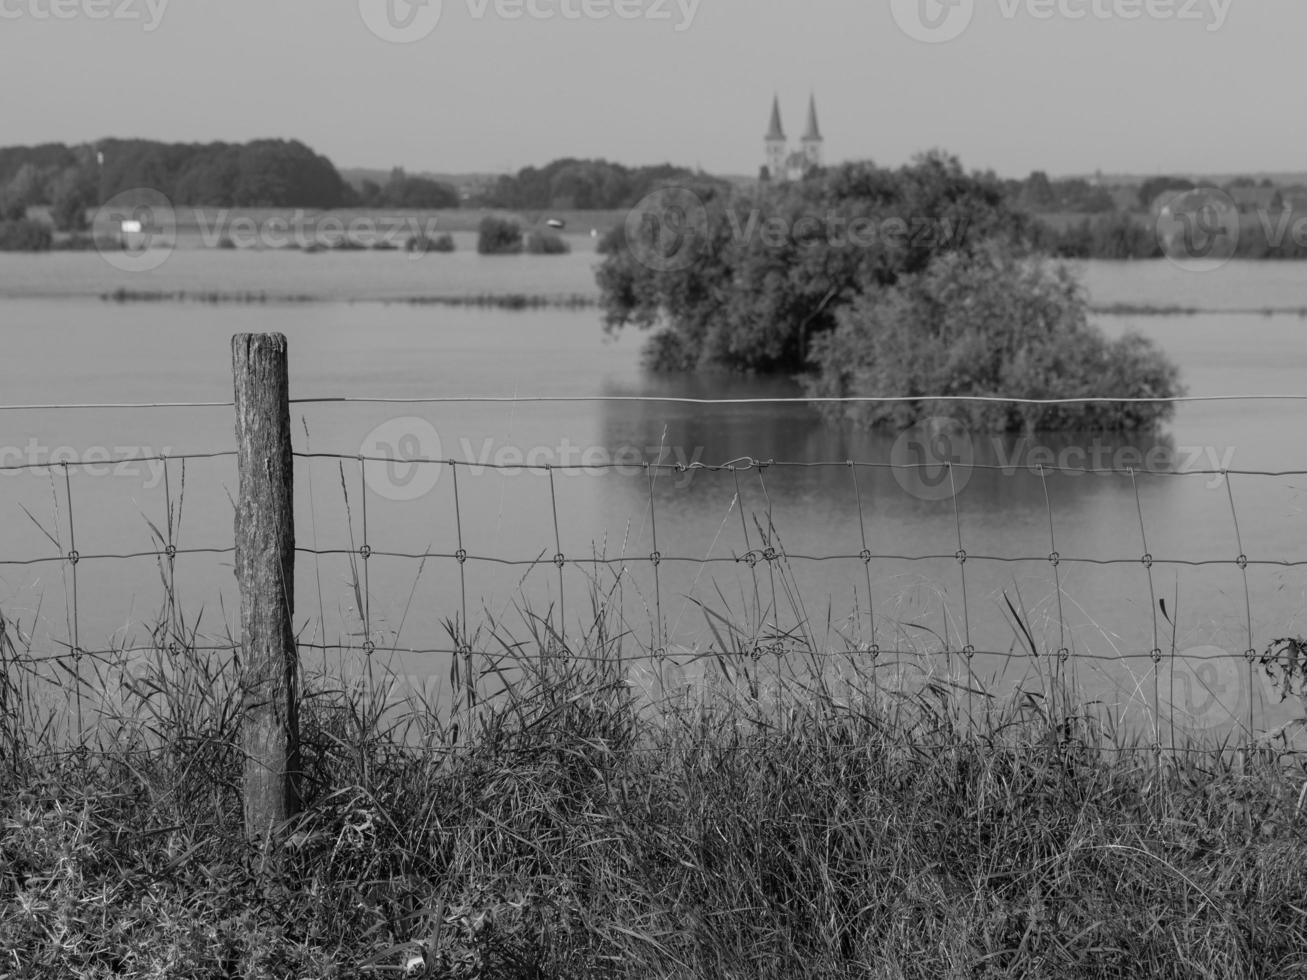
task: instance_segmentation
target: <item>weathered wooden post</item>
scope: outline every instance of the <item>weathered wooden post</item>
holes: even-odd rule
[[[243,786],[245,827],[249,836],[267,838],[273,829],[298,809],[298,664],[292,625],[294,569],[293,472],[289,405],[287,341],[282,334],[239,334],[232,341],[239,493],[235,518],[235,571],[240,589],[242,661],[244,779]]]

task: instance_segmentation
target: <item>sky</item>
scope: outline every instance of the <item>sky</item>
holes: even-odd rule
[[[1052,174],[1200,172],[1219,173],[1307,170],[1307,121],[1299,103],[1307,8],[1303,0],[522,0],[74,0],[0,0],[0,145],[136,137],[185,142],[279,137],[300,139],[342,167],[404,167],[417,172],[507,172],[564,156],[601,157],[635,166],[668,161],[725,174],[757,174],[773,96],[779,95],[787,136],[801,135],[809,93],[817,97],[827,162],[866,158],[893,167],[932,147],[954,153],[969,167],[1015,177],[1040,168]]]

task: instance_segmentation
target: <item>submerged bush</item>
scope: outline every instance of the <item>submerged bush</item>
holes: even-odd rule
[[[552,231],[533,231],[526,239],[526,249],[527,254],[546,255],[558,255],[570,253],[571,247],[561,236]]]
[[[1183,393],[1177,367],[1149,340],[1133,333],[1112,341],[1087,321],[1087,305],[1080,285],[1066,268],[994,245],[975,254],[952,253],[938,256],[925,271],[876,294],[865,294],[838,312],[836,329],[814,339],[811,360],[817,372],[804,380],[809,395],[820,397],[920,397],[911,402],[824,406],[827,416],[847,417],[862,425],[905,427],[932,416],[950,416],[973,428],[994,431],[1069,430],[1134,431],[1151,429],[1174,413],[1170,403],[1025,405],[1010,403],[932,402],[929,396],[970,396],[1029,399],[1096,398],[1171,398]]]
[[[521,254],[523,248],[523,236],[520,226],[512,221],[487,215],[479,225],[478,252],[484,255]]]

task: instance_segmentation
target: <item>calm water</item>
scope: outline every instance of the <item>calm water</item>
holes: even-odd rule
[[[712,639],[702,602],[755,637],[803,630],[821,649],[872,643],[957,669],[936,652],[974,645],[982,681],[1018,682],[1035,668],[1022,651],[1006,602],[1019,608],[1041,649],[1069,649],[1081,685],[1147,727],[1152,698],[1151,650],[1239,653],[1303,631],[1307,570],[1253,564],[1248,603],[1235,557],[1286,563],[1307,559],[1304,477],[1210,476],[1192,470],[1307,470],[1302,403],[1266,401],[1184,405],[1160,443],[1049,442],[1042,457],[1031,446],[975,438],[975,461],[1006,469],[973,471],[954,499],[879,467],[813,466],[660,474],[652,487],[642,468],[553,474],[459,469],[457,512],[449,467],[371,471],[365,482],[357,460],[297,462],[298,543],[318,550],[357,549],[365,539],[376,552],[453,554],[458,549],[504,562],[470,561],[463,593],[454,560],[374,557],[368,565],[369,601],[359,610],[346,557],[299,558],[296,617],[306,641],[362,645],[365,619],[378,646],[417,650],[451,646],[443,623],[461,617],[464,594],[472,627],[493,619],[522,639],[526,609],[562,620],[572,636],[590,619],[589,593],[607,594],[634,647],[659,647],[658,622],[679,656],[706,648]],[[483,259],[466,251],[449,257],[178,252],[155,274],[119,274],[94,255],[0,256],[0,316],[7,344],[3,404],[229,400],[229,336],[241,331],[281,330],[291,339],[292,397],[563,396],[794,397],[789,384],[726,378],[651,378],[638,369],[639,336],[603,337],[595,311],[512,313],[378,303],[380,299],[439,294],[593,292],[593,253],[557,258]],[[803,405],[694,406],[645,401],[559,403],[294,406],[297,450],[354,455],[387,441],[438,459],[569,464],[642,458],[717,464],[745,458],[792,463],[889,462],[894,439],[825,426]],[[184,465],[143,464],[104,474],[71,469],[71,516],[61,470],[0,473],[0,559],[12,564],[77,549],[84,557],[156,551],[151,525],[166,529],[167,486],[181,506],[174,539],[181,548],[230,548],[235,465],[226,458]],[[1111,334],[1133,327],[1155,338],[1181,365],[1191,394],[1307,394],[1307,325],[1296,317],[1222,313],[1170,318],[1099,318]],[[233,449],[231,409],[4,411],[3,464],[144,454],[220,453]],[[1307,305],[1307,265],[1235,265],[1206,276],[1152,264],[1090,265],[1083,272],[1094,302],[1172,304],[1227,311]],[[78,566],[78,626],[83,647],[140,642],[162,601],[154,559],[87,559]],[[0,565],[0,609],[46,650],[68,644],[72,629],[68,563]],[[1213,659],[1178,671],[1175,701],[1201,727],[1226,727],[1255,700],[1260,724],[1279,716],[1240,661]],[[238,604],[228,555],[185,555],[176,566],[181,603],[208,636],[234,629]],[[334,302],[283,305],[111,304],[95,298],[117,287],[147,290],[226,290],[329,296]],[[1148,458],[1169,460],[1172,476],[1038,475],[1034,463],[1139,465]],[[445,677],[448,657],[408,652],[393,661],[401,673]],[[737,558],[771,545],[792,559],[753,571]],[[604,563],[567,565],[560,599],[557,552]],[[1060,552],[1061,604],[1047,555]],[[1156,611],[1152,595],[1164,598],[1175,627]],[[1157,557],[1150,585],[1144,550]],[[656,582],[648,555],[663,555]]]

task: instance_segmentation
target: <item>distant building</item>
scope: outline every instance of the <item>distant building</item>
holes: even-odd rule
[[[819,126],[815,101],[815,96],[810,96],[807,123],[798,148],[791,149],[783,128],[778,97],[774,98],[769,128],[764,138],[764,172],[769,179],[779,181],[800,179],[813,169],[823,166],[823,139]]]

